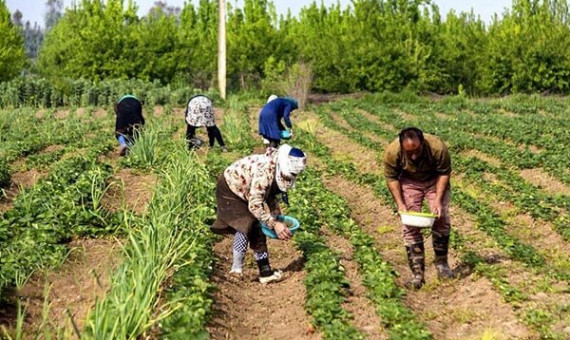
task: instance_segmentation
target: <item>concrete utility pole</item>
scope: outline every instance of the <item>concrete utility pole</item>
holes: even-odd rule
[[[226,0],[219,0],[219,21],[218,44],[218,75],[219,89],[221,97],[225,100],[226,98],[226,20],[225,22],[226,14]]]

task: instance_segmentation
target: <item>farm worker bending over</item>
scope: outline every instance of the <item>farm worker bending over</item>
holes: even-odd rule
[[[401,130],[398,138],[386,148],[383,159],[384,173],[388,187],[397,205],[398,211],[420,211],[424,197],[428,201],[431,211],[438,216],[432,227],[433,246],[435,254],[435,263],[439,279],[446,279],[452,278],[453,274],[449,267],[447,258],[451,224],[449,214],[451,161],[447,146],[436,136],[422,133],[419,129],[412,127]],[[403,225],[403,232],[409,264],[413,277],[407,284],[408,288],[419,289],[425,283],[424,279],[425,261],[423,237],[419,228]]]
[[[226,152],[227,150],[220,131],[215,123],[213,105],[211,99],[204,95],[196,95],[189,100],[185,113],[185,118],[187,126],[186,138],[189,144],[189,149],[198,148],[202,142],[195,139],[196,128],[204,126],[206,127],[209,139],[210,148],[213,148],[215,141],[217,141],[222,151]]]
[[[280,239],[289,240],[292,236],[286,224],[277,220],[277,216],[281,214],[277,196],[286,192],[294,186],[297,176],[306,169],[306,156],[301,150],[285,144],[277,149],[269,148],[265,154],[250,155],[231,164],[218,179],[216,191],[217,207],[217,219],[210,229],[216,234],[234,234],[233,251],[233,265],[230,273],[241,275],[248,241],[258,264],[261,284],[281,280],[282,272],[278,270],[272,270],[270,266],[266,238],[261,229],[260,223],[264,224],[269,228],[274,230]]]
[[[259,117],[259,134],[269,142],[269,146],[275,148],[280,144],[281,140],[280,131],[286,130],[281,121],[283,119],[291,134],[292,134],[292,125],[290,119],[290,112],[298,108],[298,103],[295,99],[289,98],[276,98],[270,97],[268,101],[261,110]]]
[[[126,155],[130,146],[134,143],[134,137],[135,131],[139,130],[146,123],[142,114],[142,104],[134,95],[125,95],[119,99],[119,101],[114,104],[114,109],[116,116],[115,136],[119,143],[119,152],[121,156]]]

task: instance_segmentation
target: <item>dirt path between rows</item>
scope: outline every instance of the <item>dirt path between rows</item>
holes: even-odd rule
[[[303,263],[302,255],[297,251],[291,242],[269,240],[270,263],[274,269],[282,269],[285,278],[280,282],[264,285],[258,282],[258,271],[252,252],[248,249],[243,278],[236,277],[229,274],[232,260],[232,237],[227,236],[221,241],[215,244],[214,249],[218,261],[214,266],[214,273],[211,279],[218,289],[214,294],[213,316],[208,326],[211,339],[245,339],[320,339],[319,335],[314,332],[310,324],[310,318],[303,309],[305,294]]]
[[[323,229],[323,233],[327,240],[327,246],[340,254],[340,263],[345,269],[346,276],[350,283],[347,300],[342,306],[354,316],[353,325],[363,331],[367,339],[387,339],[388,337],[380,323],[380,318],[376,313],[376,309],[372,301],[367,298],[368,291],[362,282],[362,277],[358,270],[358,264],[353,258],[353,254],[354,250],[349,240],[335,234],[327,229]]]

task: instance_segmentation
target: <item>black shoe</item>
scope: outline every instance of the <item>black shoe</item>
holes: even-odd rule
[[[269,264],[268,258],[257,261],[257,262],[260,274],[259,281],[263,284],[267,284],[267,283],[280,281],[282,278],[282,272],[279,270],[273,270]]]

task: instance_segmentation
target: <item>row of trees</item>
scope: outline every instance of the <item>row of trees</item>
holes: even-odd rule
[[[445,94],[465,91],[473,95],[500,94],[524,92],[570,93],[570,37],[569,12],[567,0],[513,0],[510,10],[496,17],[487,25],[472,13],[449,13],[442,19],[438,7],[427,0],[355,0],[346,8],[313,4],[301,10],[298,16],[277,16],[271,0],[244,0],[243,8],[228,8],[227,23],[228,84],[230,89],[245,89],[266,84],[264,79],[282,76],[294,64],[311,65],[314,73],[313,90],[325,92],[380,91],[384,90],[399,91],[406,88]],[[41,75],[49,78],[126,79],[159,80],[164,84],[183,82],[202,88],[212,87],[216,78],[218,9],[216,0],[200,0],[197,6],[187,3],[180,10],[159,2],[146,16],[138,17],[136,4],[120,0],[81,0],[66,12],[46,36],[39,53],[37,68]],[[20,36],[6,24],[4,14],[0,20],[0,35],[4,36],[4,30],[12,30],[14,35],[9,41],[3,37],[0,48],[0,69],[4,64],[4,48],[19,49],[23,42]],[[12,63],[10,76],[19,73],[23,64]],[[0,13],[6,12],[4,1],[0,0]]]

